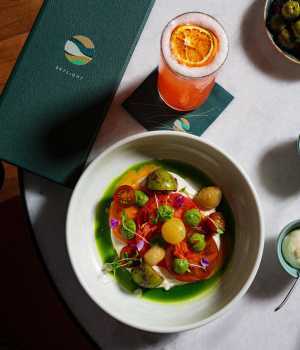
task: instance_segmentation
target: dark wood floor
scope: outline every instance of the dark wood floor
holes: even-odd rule
[[[94,348],[82,333],[78,326],[65,310],[63,304],[52,287],[36,253],[25,217],[18,186],[17,171],[15,167],[5,164],[6,176],[4,186],[0,193],[0,227],[1,243],[0,260],[1,282],[0,286],[1,292],[1,305],[0,350],[9,349],[52,349],[84,349],[88,350]],[[0,0],[0,94],[3,89],[31,28],[35,18],[42,4],[43,0]]]

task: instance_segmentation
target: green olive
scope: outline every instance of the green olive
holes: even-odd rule
[[[189,268],[189,263],[187,259],[183,259],[176,258],[173,262],[173,270],[178,274],[183,274],[187,272],[188,272]]]
[[[151,173],[147,178],[146,182],[147,184],[147,188],[151,190],[158,191],[176,191],[177,189],[177,181],[175,177],[167,171],[165,169],[159,168]]]
[[[289,20],[296,19],[300,14],[300,5],[298,1],[290,0],[288,0],[282,7],[281,12],[284,18]]]
[[[141,191],[135,191],[136,203],[137,206],[142,207],[148,202],[149,198],[146,194],[147,193],[145,193]]]
[[[195,208],[191,209],[190,209],[186,211],[185,210],[184,217],[184,222],[189,225],[193,227],[195,227],[199,225],[202,217],[200,212],[199,209]]]
[[[193,250],[197,252],[201,251],[205,248],[206,244],[205,239],[205,234],[195,233],[189,238],[189,242]]]
[[[279,44],[283,47],[287,49],[292,49],[295,47],[295,43],[293,41],[292,36],[288,29],[284,28],[280,33],[278,37]]]
[[[174,208],[168,205],[160,205],[158,209],[158,214],[159,220],[164,221],[165,221],[172,218],[174,214]]]
[[[273,15],[270,21],[270,28],[271,28],[273,32],[279,33],[283,29],[286,27],[286,23],[284,21],[283,17],[280,15]]]
[[[291,27],[292,27],[293,32],[296,38],[299,39],[300,37],[300,20],[297,20],[297,21],[293,23]]]
[[[124,238],[129,240],[134,238],[136,231],[136,225],[134,220],[132,219],[128,219],[124,221],[122,221],[122,225],[121,230],[122,235]]]
[[[132,269],[132,278],[135,283],[142,287],[147,288],[155,288],[159,286],[162,282],[163,281],[163,277],[154,270],[150,265],[146,264],[141,264],[141,265]]]

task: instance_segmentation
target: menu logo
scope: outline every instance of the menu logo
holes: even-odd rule
[[[65,43],[64,51],[66,59],[70,62],[75,65],[85,65],[91,62],[92,61],[95,54],[95,48],[94,44],[88,37],[80,35],[75,35]]]

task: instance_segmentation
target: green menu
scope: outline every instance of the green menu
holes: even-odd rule
[[[108,108],[155,0],[50,0],[46,0],[0,100],[0,158],[59,183],[70,186],[74,185],[81,171]]]

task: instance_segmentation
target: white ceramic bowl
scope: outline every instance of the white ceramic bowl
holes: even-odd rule
[[[81,177],[75,188],[70,203],[67,218],[67,247],[74,270],[83,287],[96,304],[116,319],[131,326],[148,331],[165,333],[182,331],[201,326],[219,317],[232,307],[248,289],[255,276],[260,263],[264,244],[262,217],[257,197],[250,181],[244,172],[235,162],[216,147],[197,137],[178,132],[158,131],[160,132],[148,132],[129,137],[109,148],[91,163]],[[136,163],[153,159],[174,159],[188,163],[203,171],[217,184],[221,187],[233,211],[235,219],[235,243],[233,255],[230,262],[221,278],[221,284],[209,294],[201,298],[179,303],[157,303],[132,295],[127,294],[120,290],[113,278],[109,277],[108,281],[104,278],[100,278],[102,263],[97,251],[94,232],[95,208],[107,187],[114,178]]]

